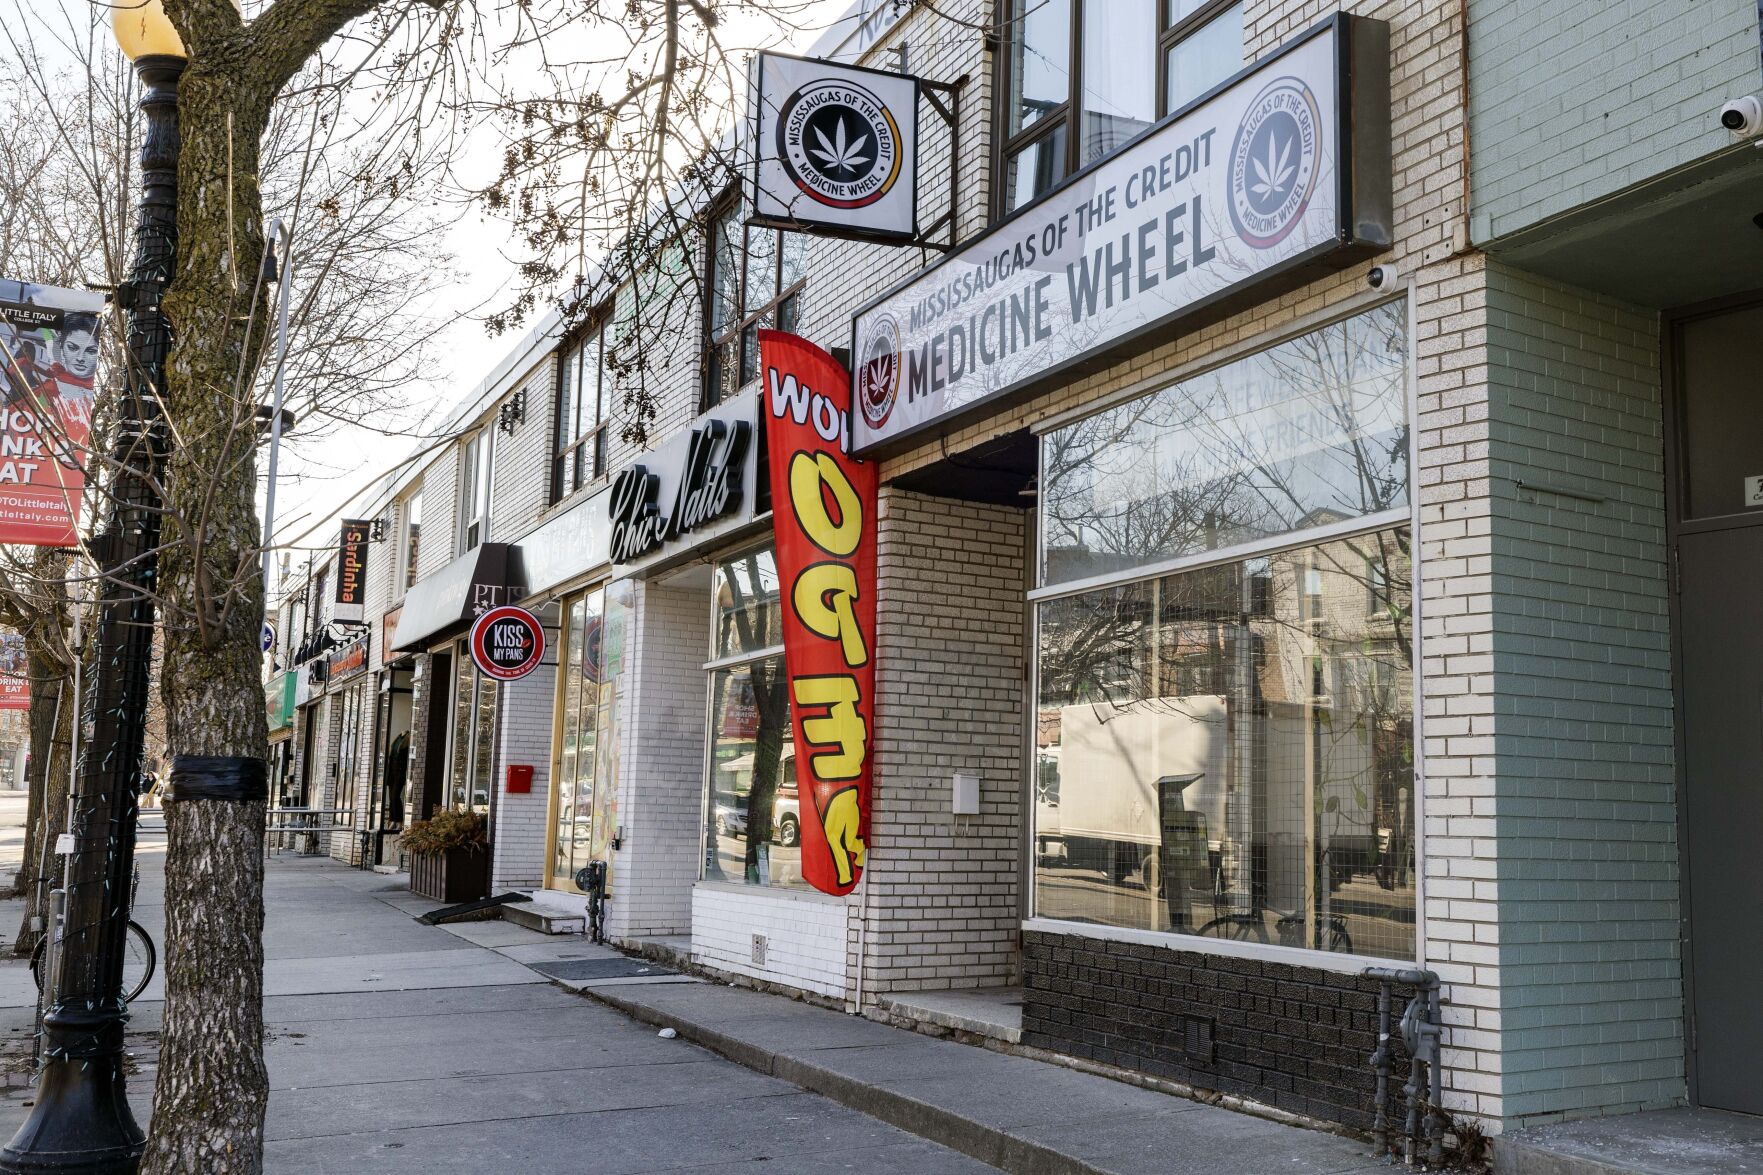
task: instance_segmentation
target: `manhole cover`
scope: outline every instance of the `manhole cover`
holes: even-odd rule
[[[555,979],[574,981],[673,975],[678,973],[672,969],[639,959],[618,958],[608,959],[563,960],[529,964],[533,969]]]

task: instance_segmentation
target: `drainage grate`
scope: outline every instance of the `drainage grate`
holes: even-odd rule
[[[616,958],[612,959],[594,959],[564,960],[528,964],[531,968],[554,979],[577,981],[675,975],[675,970],[640,959]]]

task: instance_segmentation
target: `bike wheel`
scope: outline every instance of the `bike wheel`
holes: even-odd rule
[[[1258,914],[1227,914],[1213,919],[1201,927],[1197,933],[1202,936],[1241,941],[1251,941],[1266,943],[1268,939],[1264,920]]]
[[[46,935],[40,935],[37,943],[31,955],[30,966],[37,990],[41,993],[43,986],[43,969],[48,939]]]
[[[131,920],[128,924],[124,947],[123,974],[123,999],[125,1003],[133,1002],[149,983],[156,969],[156,948],[148,933],[137,923]]]
[[[1328,949],[1333,952],[1348,954],[1353,953],[1353,945],[1349,934],[1344,925],[1337,919],[1331,923],[1329,934]]]

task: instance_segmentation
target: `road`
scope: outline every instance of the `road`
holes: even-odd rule
[[[289,855],[270,861],[266,886],[266,1052],[272,1087],[266,1130],[266,1171],[306,1175],[385,1173],[530,1175],[680,1171],[964,1173],[992,1168],[679,1040],[661,1039],[654,1030],[552,981],[527,965],[610,956],[576,938],[551,938],[497,921],[442,928],[420,925],[412,915],[431,906],[407,893],[401,879]],[[34,1095],[27,1073],[35,991],[24,963],[0,960],[0,1043],[13,1073],[0,1105],[0,1137],[11,1137]],[[132,1010],[130,1097],[146,1122],[163,992],[158,977]],[[139,850],[143,870],[135,916],[161,940],[163,833],[151,819]],[[0,935],[10,942],[20,907],[0,902]],[[17,821],[23,810],[0,795],[0,821]],[[10,842],[0,827],[0,857]]]

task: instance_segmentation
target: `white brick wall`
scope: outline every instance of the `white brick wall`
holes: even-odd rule
[[[988,986],[1017,980],[1026,661],[1026,524],[1023,510],[911,494],[883,487],[878,534],[877,729],[870,837],[863,886],[868,888],[862,936],[865,999],[887,991]],[[981,812],[976,817],[951,814],[952,775],[959,770],[980,776]],[[854,923],[850,949],[857,951],[860,937]]]
[[[847,998],[847,902],[809,891],[770,890],[758,887],[703,882],[691,891],[694,961],[718,969],[835,998]],[[766,938],[764,965],[753,963],[754,935]]]
[[[491,877],[491,892],[542,887],[545,881],[546,859],[552,845],[549,813],[553,711],[559,652],[558,608],[554,605],[540,613],[548,646],[543,663],[526,677],[498,685],[497,734],[491,785],[495,793]],[[530,793],[513,795],[507,791],[508,767],[519,764],[534,768]]]

